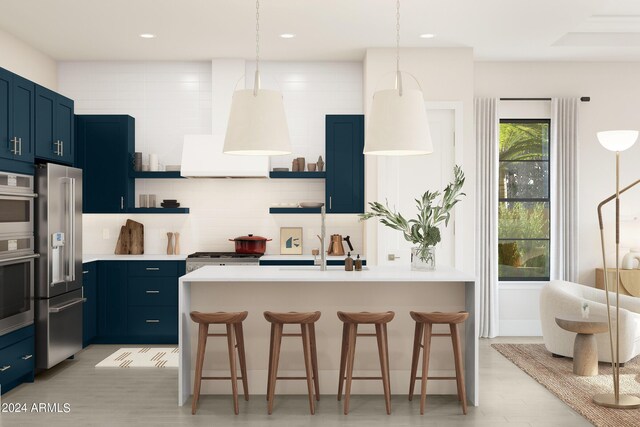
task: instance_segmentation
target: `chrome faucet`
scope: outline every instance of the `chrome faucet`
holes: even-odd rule
[[[327,258],[326,260],[327,254],[325,245],[326,237],[326,209],[324,205],[321,208],[321,235],[319,236],[321,245],[320,250],[321,261],[320,266],[320,271],[327,271]]]

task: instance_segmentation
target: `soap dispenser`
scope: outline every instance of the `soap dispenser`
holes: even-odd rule
[[[348,254],[344,262],[345,267],[345,271],[353,271],[354,267],[354,262],[353,257],[352,259],[349,251]]]
[[[354,263],[355,267],[355,271],[362,271],[362,260],[360,259],[360,255],[358,254],[356,259]]]

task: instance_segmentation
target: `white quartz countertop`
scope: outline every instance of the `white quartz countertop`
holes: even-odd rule
[[[451,268],[442,267],[432,271],[412,271],[409,266],[377,267],[369,267],[362,271],[346,271],[341,267],[330,267],[325,271],[320,271],[319,267],[305,266],[294,267],[276,266],[206,266],[181,277],[181,282],[474,282],[475,278],[471,275]]]
[[[83,254],[83,263],[98,261],[184,261],[188,255],[185,254],[174,255],[158,254],[127,255],[103,254]]]
[[[320,255],[316,256],[309,254],[305,254],[303,255],[264,255],[259,259],[262,261],[289,261],[293,260],[298,261],[312,261],[317,258],[320,258]],[[343,255],[341,256],[327,256],[327,260],[337,260],[341,261],[346,259],[347,255]],[[357,255],[352,253],[352,258],[355,259]],[[360,259],[366,259],[361,256]]]

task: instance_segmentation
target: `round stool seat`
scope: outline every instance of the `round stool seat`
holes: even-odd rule
[[[207,313],[203,313],[196,311],[190,313],[191,319],[195,322],[201,324],[232,324],[239,323],[245,320],[248,315],[248,311],[238,312],[223,312]]]
[[[271,323],[282,324],[310,324],[315,323],[319,319],[321,315],[321,311],[309,312],[289,312],[285,313],[281,312],[275,312],[265,311],[264,316],[267,321]]]
[[[346,312],[338,311],[337,314],[340,320],[345,323],[362,324],[385,324],[390,322],[395,317],[395,313],[391,311],[383,312]]]
[[[458,324],[464,322],[469,317],[469,313],[465,311],[455,313],[451,312],[417,312],[411,311],[410,314],[413,320],[420,323],[441,324]]]

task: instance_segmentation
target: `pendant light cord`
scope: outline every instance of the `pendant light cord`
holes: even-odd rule
[[[400,0],[396,0],[396,87],[399,92],[399,96],[402,96],[403,91],[402,88],[402,83],[400,69]]]
[[[259,66],[259,53],[260,55],[259,46],[260,39],[259,34],[259,19],[260,15],[259,11],[260,5],[259,0],[256,0],[256,25],[255,27],[256,31],[256,35],[255,39],[256,41],[256,68],[254,82],[254,86],[253,95],[256,96],[260,87]]]

